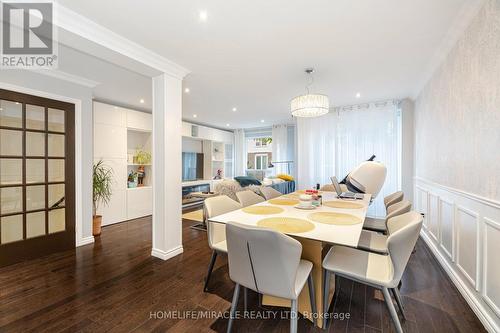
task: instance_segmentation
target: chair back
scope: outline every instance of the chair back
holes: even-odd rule
[[[327,184],[323,185],[320,189],[320,191],[324,191],[335,192],[335,189],[333,185],[331,184]]]
[[[407,200],[403,200],[388,207],[387,210],[386,221],[387,221],[391,218],[408,212],[411,210],[412,204]]]
[[[265,201],[265,199],[251,190],[244,190],[246,191],[241,191],[236,193],[236,195],[240,204],[244,207],[256,204]]]
[[[294,239],[281,233],[272,230],[253,227],[231,222],[226,225],[229,270],[229,274],[232,281],[262,294],[291,299],[296,299],[295,282],[301,256],[302,248],[301,243]]]
[[[403,200],[404,196],[404,192],[402,191],[397,191],[385,197],[384,198],[384,204],[386,208],[387,209],[390,205],[394,204]]]
[[[268,186],[265,186],[260,189],[260,190],[266,201],[283,195],[282,193],[273,188]]]
[[[241,208],[241,204],[229,198],[228,196],[223,195],[221,196],[211,197],[204,200],[204,206],[207,213],[207,217],[210,218],[230,212]],[[225,225],[219,223],[207,222],[208,243],[211,249],[214,243],[218,243],[226,239],[225,230]]]
[[[390,219],[390,223],[392,230],[392,232],[387,239],[387,247],[393,266],[393,278],[391,282],[391,288],[396,287],[401,279],[411,254],[415,246],[417,240],[419,236],[423,221],[423,217],[419,213],[412,211]]]

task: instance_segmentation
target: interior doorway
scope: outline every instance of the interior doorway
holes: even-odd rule
[[[75,185],[74,181],[75,167],[75,151],[74,118],[75,106],[69,103],[11,91],[0,89],[0,266],[38,257],[75,247]]]

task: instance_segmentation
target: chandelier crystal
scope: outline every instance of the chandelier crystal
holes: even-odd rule
[[[328,96],[320,94],[309,94],[309,86],[313,84],[313,79],[312,74],[314,70],[311,68],[309,68],[304,71],[311,77],[311,81],[306,87],[307,94],[298,96],[291,100],[291,110],[292,116],[297,117],[316,117],[324,115],[329,112],[329,100]]]

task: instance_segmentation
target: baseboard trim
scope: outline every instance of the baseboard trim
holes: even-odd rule
[[[167,260],[172,258],[178,255],[183,253],[183,249],[182,245],[172,249],[168,251],[167,252],[159,249],[153,248],[151,252],[151,255],[155,257],[159,258],[163,260]]]
[[[95,241],[94,236],[90,236],[88,237],[81,238],[79,241],[77,241],[76,247],[78,247],[94,243]]]
[[[430,236],[423,230],[421,232],[421,237],[452,281],[466,301],[488,332],[500,332],[500,328],[496,324],[494,320],[490,316],[487,309],[478,301],[474,294],[453,268],[437,247]]]

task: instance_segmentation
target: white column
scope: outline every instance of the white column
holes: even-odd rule
[[[182,197],[181,176],[182,158],[182,80],[163,74],[153,78],[153,224],[152,228],[153,232],[152,256],[166,260],[183,252],[182,241],[182,207],[181,203]]]

